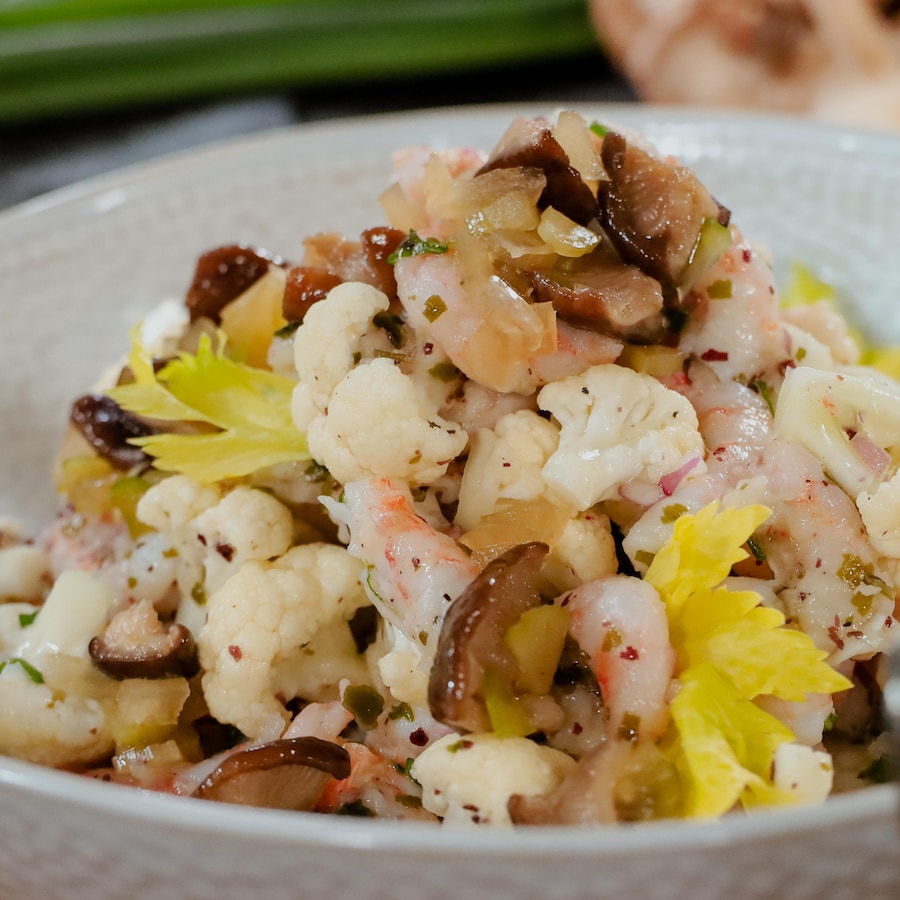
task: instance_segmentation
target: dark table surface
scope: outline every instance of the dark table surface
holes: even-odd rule
[[[267,129],[334,118],[435,107],[504,102],[615,102],[636,100],[628,85],[609,67],[599,50],[571,57],[412,79],[371,81],[365,84],[337,85],[245,95],[236,94],[169,106],[161,105],[74,116],[14,125],[0,125],[0,210],[88,177],[174,152]]]

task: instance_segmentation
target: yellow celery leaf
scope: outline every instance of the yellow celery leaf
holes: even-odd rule
[[[802,702],[811,693],[833,693],[851,688],[851,683],[825,662],[827,652],[818,648],[806,633],[785,627],[785,617],[780,611],[760,605],[760,595],[751,591],[732,591],[722,588],[715,591],[701,591],[688,598],[673,628],[680,636],[679,645],[685,669],[707,661],[732,682],[744,698],[752,699],[763,694],[770,694],[789,701]]]
[[[771,783],[772,761],[778,746],[795,738],[790,729],[747,699],[709,663],[702,663],[682,673],[680,688],[671,706],[672,719],[679,737],[670,750],[688,788],[684,813],[690,817],[716,817],[728,811],[738,802],[748,805],[793,803],[793,796],[776,788]]]
[[[131,348],[128,360],[128,367],[135,381],[109,389],[106,393],[122,407],[138,415],[164,420],[187,420],[193,415],[197,421],[195,411],[172,395],[157,379],[152,359],[144,346],[140,343],[140,325],[131,331]]]
[[[772,513],[769,509],[760,505],[726,508],[720,511],[715,500],[695,514],[683,514],[675,522],[672,538],[655,556],[644,578],[657,589],[668,608],[670,617],[677,615],[685,601],[693,593],[718,586],[729,573],[734,564],[746,558],[748,553],[741,547],[753,533]]]
[[[281,462],[310,459],[305,438],[296,428],[291,418],[290,404],[294,383],[291,379],[228,359],[224,354],[224,340],[216,352],[208,335],[200,338],[196,356],[183,352],[156,374],[136,338],[129,362],[134,361],[135,383],[114,388],[108,393],[125,409],[151,418],[208,423],[224,430],[205,434],[156,434],[132,440],[155,458],[155,467],[164,471],[180,472],[204,483],[239,477]]]
[[[790,265],[790,280],[781,294],[780,300],[782,308],[790,308],[809,305],[821,301],[825,301],[832,305],[836,303],[837,293],[834,287],[818,278],[807,266],[798,261],[792,261]]]

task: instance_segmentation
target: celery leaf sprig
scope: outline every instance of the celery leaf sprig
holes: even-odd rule
[[[772,512],[762,505],[720,509],[714,502],[693,515],[684,514],[676,521],[672,538],[654,558],[644,578],[657,589],[666,606],[672,643],[677,652],[678,691],[671,705],[673,733],[668,745],[686,786],[685,815],[697,817],[716,817],[740,802],[744,805],[792,803],[792,796],[776,788],[772,779],[774,757],[779,745],[795,740],[791,729],[752,701],[763,694],[800,702],[810,694],[832,693],[850,688],[850,682],[826,663],[827,653],[817,648],[808,634],[787,627],[782,612],[764,606],[757,592],[731,590],[721,585],[734,563],[748,557],[743,545]]]
[[[294,382],[289,378],[229,359],[224,352],[225,335],[218,335],[218,350],[208,335],[201,336],[196,354],[182,352],[157,372],[136,331],[132,335],[132,348],[127,362],[135,380],[107,391],[121,407],[138,415],[158,420],[200,423],[213,427],[205,432],[187,434],[161,433],[133,439],[132,443],[142,447],[153,458],[157,470],[182,473],[204,484],[244,476],[277,463],[310,459],[305,436],[296,429],[291,417],[290,405]]]

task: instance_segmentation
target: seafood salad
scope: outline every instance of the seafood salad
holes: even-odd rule
[[[799,264],[783,291],[776,286],[770,258],[693,173],[630,131],[565,110],[553,119],[516,119],[491,151],[413,147],[395,153],[381,221],[357,236],[316,233],[282,256],[243,244],[213,248],[200,257],[183,299],[165,302],[134,327],[126,356],[74,403],[54,473],[60,501],[55,519],[31,537],[6,520],[0,528],[0,753],[103,780],[212,801],[470,827],[599,824],[666,818],[713,818],[751,807],[823,803],[831,794],[882,780],[887,766],[880,710],[886,654],[900,639],[900,393],[895,352],[866,346],[843,317],[830,289]]]

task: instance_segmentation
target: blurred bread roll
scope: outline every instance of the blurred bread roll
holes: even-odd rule
[[[590,0],[593,18],[600,40],[612,61],[632,83],[641,98],[651,102],[752,108],[809,115],[850,125],[890,129],[900,128],[900,0]]]

